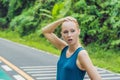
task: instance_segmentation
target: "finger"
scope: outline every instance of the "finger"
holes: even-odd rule
[[[73,21],[77,22],[75,21],[78,21],[73,17],[68,16],[67,18],[66,16],[66,20]]]

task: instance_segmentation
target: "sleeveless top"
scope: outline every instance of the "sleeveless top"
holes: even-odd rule
[[[77,67],[76,62],[78,54],[81,50],[83,50],[82,46],[81,48],[80,46],[71,56],[67,58],[66,56],[66,52],[68,48],[68,46],[67,46],[62,50],[61,55],[58,61],[57,66],[57,77],[56,75],[57,79],[55,80],[83,80],[85,75],[86,71],[81,70]]]

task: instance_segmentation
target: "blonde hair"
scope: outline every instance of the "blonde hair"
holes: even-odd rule
[[[77,28],[80,29],[79,26],[78,21],[76,20],[71,20],[69,21],[74,22]],[[62,26],[64,22],[68,22],[66,21],[65,20],[62,24]]]

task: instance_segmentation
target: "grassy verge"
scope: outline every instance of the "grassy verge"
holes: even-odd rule
[[[106,51],[98,46],[98,45],[92,43],[92,44],[89,45],[85,47],[89,53],[90,56],[94,64],[95,65],[99,67],[104,68],[108,70],[114,71],[115,72],[120,73],[120,56],[119,51],[112,50],[108,50]],[[58,50],[49,43],[46,39],[42,38],[41,39],[38,35],[34,34],[28,35],[30,36],[22,37],[23,38],[19,37],[19,35],[17,33],[13,32],[4,32],[0,31],[0,37],[8,39],[13,41],[16,42],[30,46],[38,49],[46,51],[52,53],[56,55],[59,55],[60,51]]]
[[[110,70],[115,72],[120,73],[120,53],[119,55],[120,51],[114,50],[110,49],[112,50],[105,50],[99,47],[99,46],[95,44],[91,44],[87,47],[86,48],[89,52],[90,56],[92,60],[95,65],[101,67],[102,68],[106,68],[104,69]]]

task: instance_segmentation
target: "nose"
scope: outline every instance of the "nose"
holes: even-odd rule
[[[71,35],[71,32],[68,32],[68,37],[72,36]]]

